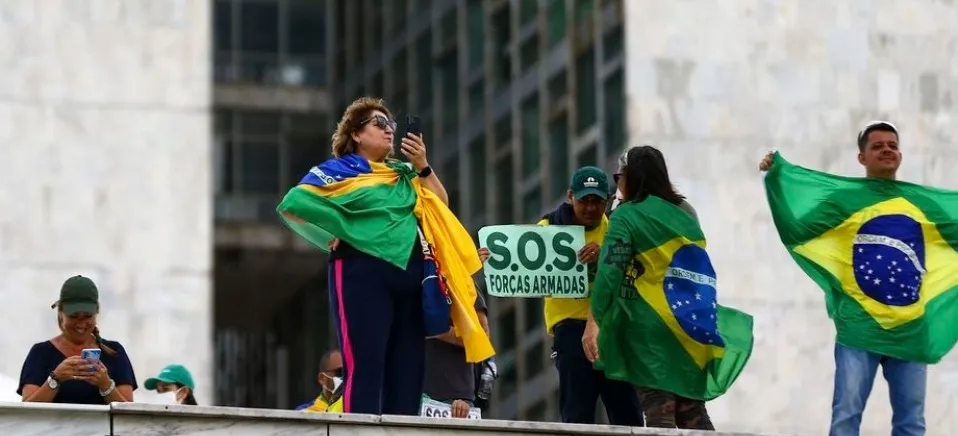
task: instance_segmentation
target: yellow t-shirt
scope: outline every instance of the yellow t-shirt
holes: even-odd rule
[[[544,305],[544,315],[547,331],[550,335],[553,334],[553,329],[555,325],[566,319],[587,320],[590,308],[589,303],[589,297],[579,299],[559,298],[545,298]],[[608,220],[606,216],[603,216],[600,223],[592,229],[585,231],[585,237],[586,243],[594,242],[601,246],[608,228]],[[596,264],[588,265],[589,274],[588,275],[590,289],[594,280]],[[549,225],[548,219],[543,219],[536,224],[541,225]]]
[[[343,413],[343,396],[341,396],[335,401],[331,404],[327,404],[325,400],[323,400],[322,396],[318,396],[315,400],[313,404],[304,410],[310,412],[342,413]]]

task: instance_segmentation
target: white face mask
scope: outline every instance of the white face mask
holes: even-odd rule
[[[177,397],[179,390],[171,391],[160,393],[156,396],[156,403],[159,404],[172,404],[170,405],[181,404]]]

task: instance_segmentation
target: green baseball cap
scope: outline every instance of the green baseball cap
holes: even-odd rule
[[[59,299],[51,307],[55,307],[59,304],[62,311],[68,315],[74,315],[78,313],[84,313],[95,314],[99,313],[98,290],[92,279],[78,275],[69,278],[65,281],[61,288]]]
[[[158,382],[170,384],[179,384],[188,388],[194,391],[194,382],[190,372],[182,365],[176,364],[172,364],[165,367],[154,377],[148,378],[144,383],[144,387],[149,390],[155,390]]]
[[[593,166],[587,166],[579,168],[573,175],[570,189],[576,199],[580,200],[589,195],[595,195],[603,199],[607,199],[610,193],[608,177],[604,171],[597,167]]]

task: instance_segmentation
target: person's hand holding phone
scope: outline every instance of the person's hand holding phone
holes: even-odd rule
[[[111,382],[108,371],[103,362],[98,360],[96,361],[90,361],[88,365],[92,363],[93,371],[89,371],[81,378],[85,381],[97,387],[100,391],[103,391],[110,388]]]
[[[89,365],[86,360],[79,356],[72,356],[65,359],[54,369],[53,374],[55,378],[61,382],[69,380],[77,380],[86,375],[86,370]]]
[[[426,147],[421,133],[420,118],[409,114],[406,118],[406,130],[404,135],[401,139],[401,150],[418,173],[429,166],[426,157]]]

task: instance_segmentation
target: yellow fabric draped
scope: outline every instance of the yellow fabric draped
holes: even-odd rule
[[[472,363],[480,362],[494,356],[495,352],[489,337],[481,326],[474,304],[478,295],[471,275],[481,269],[482,265],[478,257],[477,248],[468,232],[438,196],[423,186],[418,177],[412,180],[418,198],[413,212],[419,220],[425,237],[434,250],[434,254],[447,280],[452,301],[451,314],[456,336],[461,338],[466,352],[466,361]]]

